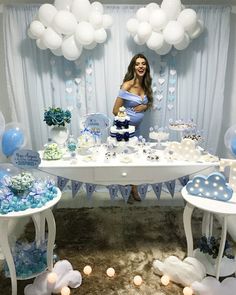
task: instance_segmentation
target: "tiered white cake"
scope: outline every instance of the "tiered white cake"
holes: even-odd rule
[[[110,129],[110,135],[108,138],[108,143],[112,143],[115,144],[123,142],[129,142],[133,144],[133,143],[137,142],[137,138],[135,135],[135,126],[131,126],[130,123],[130,117],[127,115],[126,110],[124,106],[121,106],[117,115],[114,119],[114,124]]]

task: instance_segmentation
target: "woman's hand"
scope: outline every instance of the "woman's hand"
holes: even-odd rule
[[[133,108],[134,111],[137,112],[142,112],[147,110],[147,105],[141,104],[139,105],[138,105],[134,107]]]

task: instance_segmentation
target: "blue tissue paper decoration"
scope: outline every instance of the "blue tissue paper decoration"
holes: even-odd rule
[[[210,199],[222,201],[227,201],[231,199],[233,194],[233,189],[226,183],[226,179],[224,175],[220,173],[216,172],[213,173],[207,176],[200,175],[196,176],[190,181],[186,184],[186,189],[189,194]]]

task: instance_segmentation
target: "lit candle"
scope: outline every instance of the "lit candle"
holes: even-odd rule
[[[170,280],[168,276],[167,275],[163,275],[161,278],[161,283],[166,286],[168,285]]]
[[[57,281],[57,274],[54,272],[52,272],[48,274],[47,279],[48,283],[53,284]]]
[[[141,285],[143,281],[141,276],[140,275],[136,275],[133,279],[133,281],[134,285],[139,286]]]
[[[83,270],[84,274],[89,275],[90,275],[92,271],[92,267],[90,265],[86,265]]]
[[[183,290],[183,294],[186,295],[192,295],[193,294],[193,290],[189,287],[185,287]]]
[[[107,269],[106,272],[107,276],[109,277],[113,277],[115,275],[115,271],[114,268],[111,267]]]
[[[64,286],[61,290],[61,295],[69,295],[70,293],[70,288],[69,288],[66,286]]]

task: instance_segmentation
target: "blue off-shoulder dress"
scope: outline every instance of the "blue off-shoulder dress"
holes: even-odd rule
[[[122,89],[120,89],[118,96],[124,100],[124,106],[126,109],[127,114],[130,118],[130,125],[132,125],[136,127],[135,135],[138,136],[139,134],[139,127],[141,122],[142,122],[144,115],[144,111],[140,112],[136,112],[132,109],[135,107],[139,105],[146,105],[148,104],[148,100],[146,94],[143,99],[141,96],[134,94]]]

